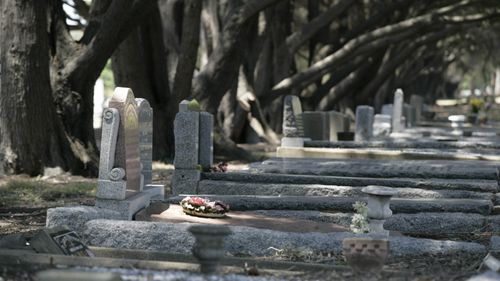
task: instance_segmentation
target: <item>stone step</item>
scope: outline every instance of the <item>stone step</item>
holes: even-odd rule
[[[404,234],[413,235],[439,237],[455,237],[458,235],[469,235],[472,233],[478,233],[495,231],[498,223],[495,216],[484,216],[479,214],[463,213],[429,213],[407,214],[401,213],[394,215],[387,219],[384,225],[384,229],[400,232]],[[350,226],[353,213],[332,213],[316,211],[274,210],[258,210],[252,212],[273,217],[299,219],[325,223],[330,223],[346,227]]]
[[[445,179],[435,178],[426,179],[412,178],[381,178],[355,177],[304,175],[261,173],[235,172],[227,173],[203,173],[202,178],[217,181],[226,181],[250,183],[287,184],[313,184],[328,185],[351,186],[361,186],[376,185],[392,187],[402,187],[437,190],[463,190],[479,192],[487,192],[496,193],[500,190],[496,180]]]
[[[496,162],[480,161],[449,161],[427,160],[413,160],[409,161],[364,159],[338,160],[310,159],[288,158],[274,158],[260,163],[252,163],[250,166],[250,172],[263,173],[294,174],[305,175],[337,176],[350,177],[398,178],[413,178],[428,179],[432,178],[449,179],[495,180],[497,180],[498,167]]]
[[[198,193],[204,194],[223,195],[253,195],[276,196],[321,196],[344,197],[362,197],[366,195],[360,190],[364,187],[358,186],[320,185],[316,184],[283,184],[269,183],[271,184],[248,182],[238,182],[214,180],[201,180],[198,185]],[[476,199],[491,200],[495,199],[495,194],[460,190],[428,190],[416,188],[395,188],[399,193],[394,197],[403,198],[459,198]]]
[[[213,200],[219,200],[229,204],[232,210],[244,211],[249,210],[306,210],[329,211],[354,212],[352,205],[357,201],[365,201],[365,198],[345,197],[305,196],[258,196],[218,195],[195,195]],[[491,213],[493,205],[491,200],[465,199],[399,199],[391,199],[391,208],[394,213],[410,213],[433,212],[452,212],[475,213],[486,215]],[[169,203],[178,204],[185,196],[174,196],[165,200]]]
[[[190,254],[195,239],[188,233],[187,228],[193,224],[186,223],[147,222],[135,221],[94,220],[85,224],[83,234],[90,245],[103,247],[124,248],[163,251],[167,250],[172,253]],[[256,257],[267,256],[274,254],[270,247],[277,249],[306,249],[316,253],[329,253],[336,255],[342,253],[342,240],[351,237],[369,237],[369,235],[356,235],[350,232],[319,233],[315,232],[301,233],[293,233],[241,226],[229,226],[233,234],[228,236],[225,240],[225,251],[234,256],[244,254]],[[426,261],[435,256],[454,258],[459,258],[459,254],[463,253],[481,256],[486,255],[486,247],[477,243],[450,241],[445,241],[397,236],[390,236],[390,251],[389,262],[397,262],[403,259],[411,259],[425,257]]]
[[[500,143],[495,141],[420,141],[367,141],[363,142],[343,141],[306,141],[303,146],[310,147],[337,148],[389,148],[406,149],[404,148],[413,149],[470,149],[473,153],[475,149],[479,154],[483,148],[488,152],[496,150],[500,150]]]
[[[332,148],[304,147],[277,147],[277,156],[281,157],[312,158],[335,159],[372,159],[395,160],[420,160],[424,159],[445,160],[471,160],[494,161],[500,161],[500,157],[496,151],[489,150],[485,150],[478,152],[453,149],[414,149],[406,148],[398,149],[370,148],[344,148],[340,149]]]

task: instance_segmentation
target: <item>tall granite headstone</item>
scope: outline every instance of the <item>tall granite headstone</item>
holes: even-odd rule
[[[355,141],[368,141],[372,138],[373,134],[374,110],[371,106],[362,105],[356,108],[356,118],[355,122],[356,124],[355,137]]]
[[[402,90],[401,89],[397,89],[394,95],[393,109],[392,120],[392,132],[400,132],[404,129],[403,125],[401,121],[403,116],[403,112],[404,94]]]
[[[284,98],[283,117],[283,137],[281,141],[281,146],[288,147],[303,147],[305,138],[304,137],[304,128],[302,116],[302,109],[299,98],[297,96],[289,95]]]
[[[345,132],[349,130],[347,129],[346,131],[346,123],[345,125],[346,119],[346,115],[336,111],[330,111],[326,113],[328,114],[329,136],[328,140],[333,141],[337,141],[338,139],[338,135],[336,135],[340,132]]]
[[[140,159],[142,167],[142,172],[144,185],[151,184],[152,180],[152,156],[153,148],[152,150],[153,134],[153,110],[147,100],[140,98],[136,98],[135,100],[137,104],[138,111],[139,131],[139,141]]]
[[[137,107],[133,93],[129,88],[125,88],[117,87],[109,103],[109,108],[113,108],[117,109],[120,115],[119,129],[117,138],[115,154],[115,166],[124,168],[127,191],[127,197],[132,195],[142,189],[141,184],[141,178],[139,144],[139,125]]]
[[[304,136],[309,138],[312,140],[328,140],[330,136],[329,129],[329,117],[326,112],[311,112],[307,111],[302,113],[302,119],[304,127]]]
[[[213,162],[213,132],[214,122],[213,115],[207,112],[200,112],[199,129],[199,163],[204,170],[208,170],[212,166]]]

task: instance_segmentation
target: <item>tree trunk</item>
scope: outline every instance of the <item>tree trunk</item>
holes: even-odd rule
[[[167,63],[165,55],[166,51],[163,42],[163,35],[159,11],[156,7],[148,19],[130,34],[128,38],[117,48],[112,57],[112,64],[115,81],[116,86],[129,87],[132,89],[136,97],[145,98],[150,104],[154,111],[153,134],[153,159],[166,161],[164,160],[172,158],[174,152],[173,123],[174,114],[169,114],[168,109],[169,104],[175,101],[170,93],[168,82],[168,76]]]
[[[80,171],[84,164],[76,159],[64,132],[62,124],[57,116],[51,89],[49,73],[49,55],[47,29],[47,3],[43,1],[35,1],[13,0],[11,1],[2,1],[0,6],[1,16],[0,51],[1,72],[0,91],[0,153],[4,154],[3,168],[6,173],[25,173],[33,176],[43,173],[44,167],[58,166],[65,170]]]

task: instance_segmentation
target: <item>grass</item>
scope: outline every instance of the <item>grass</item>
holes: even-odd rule
[[[91,197],[95,196],[96,184],[85,182],[73,182],[62,184],[50,184],[42,181],[34,180],[11,180],[0,187],[0,207],[6,207],[22,205],[30,205],[30,206],[42,204],[45,202],[51,202],[63,199],[72,199],[86,197]]]

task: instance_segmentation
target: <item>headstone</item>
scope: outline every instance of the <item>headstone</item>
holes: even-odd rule
[[[393,109],[392,120],[392,132],[401,132],[404,128],[401,122],[403,115],[404,92],[400,89],[397,89],[394,95]]]
[[[373,134],[374,109],[370,106],[358,106],[356,109],[356,124],[355,137],[355,141],[368,141],[372,138]]]
[[[297,96],[289,95],[285,97],[284,101],[283,132],[283,137],[304,137],[304,129],[302,121],[302,109],[299,98]]]
[[[115,166],[123,168],[125,171],[125,176],[127,191],[127,197],[131,196],[142,189],[140,179],[141,172],[140,167],[139,138],[139,124],[138,120],[137,107],[133,93],[130,88],[125,88],[117,87],[109,103],[109,107],[117,109],[120,115],[119,131],[116,144],[115,157]]]
[[[416,111],[414,107],[408,104],[404,104],[403,109],[403,115],[405,119],[405,127],[413,127],[415,124],[415,119]]]
[[[199,129],[200,113],[198,112],[187,111],[183,112],[179,112],[176,116],[174,122],[175,152],[174,165],[176,169],[198,169],[199,136]]]
[[[416,123],[420,122],[421,120],[422,113],[423,107],[423,100],[422,96],[418,95],[411,95],[410,102],[411,105],[415,107],[415,119]]]
[[[214,122],[213,115],[207,112],[200,112],[199,129],[199,163],[202,167],[205,170],[209,169],[213,163],[213,132]]]
[[[378,136],[388,136],[391,132],[391,117],[390,115],[376,114],[374,116],[373,135],[377,137]]]
[[[328,140],[333,141],[338,141],[338,138],[337,133],[342,132],[346,132],[345,117],[346,115],[343,114],[339,112],[334,111],[331,111],[327,112],[328,116],[329,136]]]
[[[189,101],[185,100],[184,100],[179,103],[179,112],[185,112],[189,111],[188,107],[189,105]]]
[[[385,104],[382,106],[381,113],[383,115],[388,115],[392,117],[393,111],[393,104]]]
[[[152,180],[152,154],[153,150],[152,146],[153,140],[153,110],[147,100],[140,98],[135,98],[138,109],[139,133],[139,141],[140,159],[142,166],[142,172],[144,185],[151,184]]]
[[[329,128],[329,116],[324,112],[302,112],[302,118],[304,130],[304,136],[313,140],[329,140],[330,136]]]

